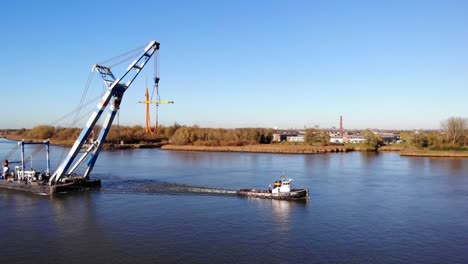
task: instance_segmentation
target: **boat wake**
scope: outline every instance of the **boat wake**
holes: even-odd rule
[[[202,194],[225,195],[237,195],[238,191],[235,190],[225,189],[212,188],[200,186],[194,186],[182,184],[172,183],[163,181],[149,180],[127,180],[125,181],[120,181],[104,182],[101,188],[101,191],[112,193],[134,193],[157,194]]]

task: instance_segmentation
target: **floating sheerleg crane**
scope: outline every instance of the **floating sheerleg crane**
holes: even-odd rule
[[[110,67],[95,64],[92,69],[100,74],[103,80],[107,90],[94,111],[77,139],[65,159],[49,179],[49,185],[53,185],[65,178],[73,174],[79,165],[88,157],[83,178],[88,179],[108,133],[118,110],[123,96],[125,92],[145,66],[154,53],[158,53],[160,43],[152,40],[144,49],[143,53],[136,60],[131,63],[124,74],[120,78],[116,79]],[[110,107],[97,139],[90,145],[78,160],[74,163],[78,155],[80,150],[99,119],[110,102]]]

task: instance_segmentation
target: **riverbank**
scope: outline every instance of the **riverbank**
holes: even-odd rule
[[[401,151],[400,154],[401,156],[418,157],[459,157],[468,158],[468,151],[442,151],[436,150],[438,151],[430,150],[404,150],[406,151]]]
[[[259,153],[295,154],[313,154],[334,153],[356,151],[364,151],[362,152],[373,151],[362,145],[347,145],[321,146],[307,145],[267,144],[263,144],[239,146],[204,146],[182,145],[172,145],[166,142],[148,143],[124,144],[105,143],[103,147],[104,150],[138,149],[149,148],[160,148],[164,150],[185,151],[218,152],[236,152]],[[468,158],[468,151],[456,151],[434,150],[412,148],[407,146],[401,146],[394,145],[390,146],[384,146],[378,149],[385,152],[390,151],[399,152],[401,156],[416,157],[459,157]],[[51,144],[69,147],[73,146],[74,140],[50,140]],[[22,140],[22,138],[9,135],[5,139],[18,141]]]
[[[218,152],[240,152],[263,153],[268,153],[291,154],[316,154],[320,153],[341,152],[348,152],[354,149],[343,146],[322,146],[300,145],[286,145],[276,144],[272,145],[264,144],[259,145],[233,146],[204,146],[182,145],[183,146],[175,145],[165,145],[160,148],[164,150],[187,151],[195,151]]]
[[[135,149],[154,148],[160,148],[163,146],[167,144],[168,143],[163,142],[160,142],[156,143],[149,143],[129,144],[115,144],[109,143],[111,144],[105,143],[102,149],[107,150],[128,149]]]
[[[392,151],[396,152],[400,152],[408,150],[410,148],[407,146],[391,145],[387,145],[379,148],[379,151],[387,151],[392,152]]]
[[[158,142],[154,143],[141,143],[129,144],[125,143],[121,144],[108,143],[104,143],[103,148],[105,150],[128,149],[132,149],[155,148],[162,148],[160,147],[169,143],[166,142]],[[62,140],[50,139],[50,144],[60,146],[68,147],[72,147],[75,141],[76,140]],[[23,140],[22,136],[10,135],[9,135],[4,138],[6,139],[14,141],[19,141]],[[24,139],[25,141],[44,141],[42,140],[38,140]]]
[[[163,150],[186,151],[217,152],[239,152],[262,153],[293,154],[316,154],[345,152],[356,151],[363,151],[365,152],[370,151],[366,148],[361,147],[339,146],[322,146],[300,145],[284,145],[280,144],[268,145],[227,146],[214,146],[172,145],[168,144],[161,147]],[[458,157],[468,158],[468,151],[450,151],[428,150],[423,150],[405,147],[391,146],[387,146],[378,150],[387,152],[392,151],[399,152],[401,156],[416,157]]]

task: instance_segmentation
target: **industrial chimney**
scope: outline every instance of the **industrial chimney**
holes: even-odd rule
[[[343,129],[342,116],[340,116],[340,137],[343,137]]]

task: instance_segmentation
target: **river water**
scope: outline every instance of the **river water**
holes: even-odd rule
[[[102,152],[92,175],[104,181],[100,190],[64,194],[50,197],[0,189],[0,263],[270,263],[468,263],[468,159],[440,159],[399,157],[398,153],[345,153],[297,155],[234,153],[178,152],[153,149]],[[192,186],[226,189],[257,188],[265,189],[282,174],[294,179],[295,186],[309,188],[311,197],[307,203],[243,198],[230,194],[214,194],[192,191]],[[0,157],[7,155],[14,142],[0,140]],[[62,147],[52,147],[52,163],[54,169],[63,151]],[[33,165],[40,168],[45,162],[40,151],[37,160],[33,157]]]

